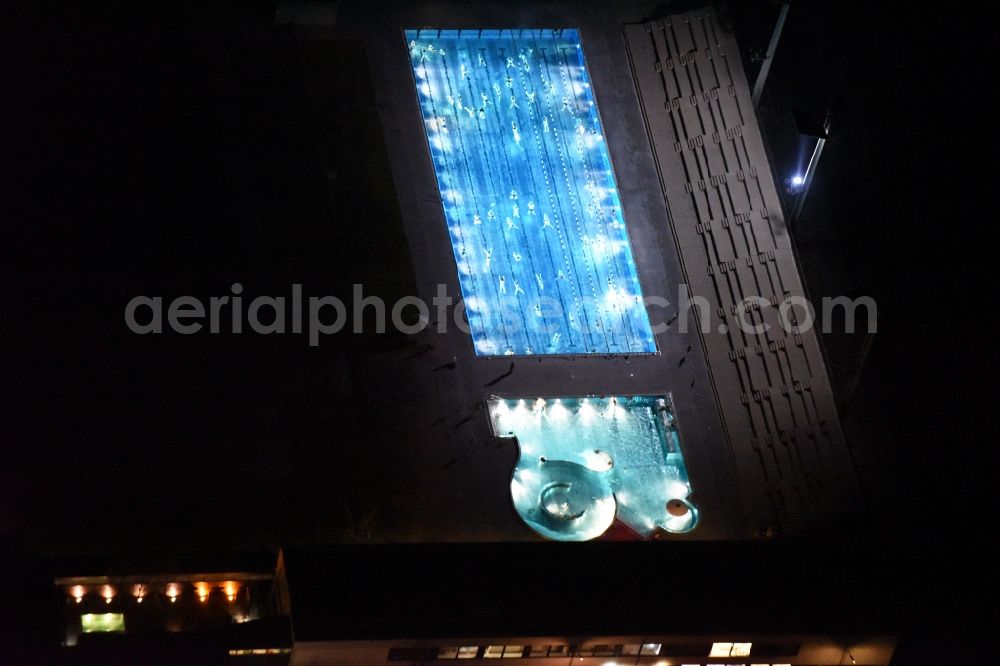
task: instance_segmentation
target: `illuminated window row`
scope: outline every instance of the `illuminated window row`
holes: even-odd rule
[[[655,643],[633,644],[535,645],[507,645],[423,647],[390,649],[388,659],[392,661],[425,661],[436,660],[471,659],[551,658],[606,658],[625,657],[621,664],[627,664],[640,657],[682,657],[703,654],[711,658],[748,657],[753,647],[753,643],[717,642],[712,644],[704,643],[681,643],[667,644]],[[792,656],[797,654],[800,646],[796,644],[768,644],[758,644],[756,651],[757,655]],[[789,666],[785,664],[765,664],[757,662],[751,664],[719,664],[719,666]],[[604,666],[619,666],[615,661],[610,660]],[[699,666],[696,664],[683,664],[680,666]]]
[[[740,657],[749,656],[751,651],[752,643],[716,642],[712,646],[709,657]]]
[[[248,656],[271,655],[284,655],[292,653],[292,648],[255,648],[249,649],[245,648],[241,649],[230,649],[227,653],[231,656]]]
[[[576,646],[562,644],[558,645],[533,645],[444,646],[437,650],[436,660],[462,659],[534,658],[598,657],[630,656],[659,656],[664,647],[659,643],[647,643],[645,644],[595,644]],[[674,654],[690,654],[707,650],[707,646],[699,645],[672,645],[665,651]]]

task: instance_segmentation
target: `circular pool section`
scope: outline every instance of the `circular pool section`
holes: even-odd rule
[[[547,485],[541,492],[540,503],[543,511],[553,518],[560,520],[577,520],[584,515],[591,501],[589,493],[572,483],[560,482],[555,482]]]
[[[683,533],[696,528],[700,513],[691,499],[692,491],[667,397],[659,396],[565,396],[557,398],[493,398],[489,407],[495,431],[499,436],[515,438],[520,454],[511,478],[511,494],[515,508],[527,525],[546,538],[563,541],[582,541],[599,537],[616,519],[643,538],[651,538],[656,532]]]
[[[551,460],[542,457],[534,461],[530,466],[517,468],[512,479],[511,490],[516,510],[529,527],[545,537],[557,541],[576,541],[592,539],[603,534],[614,521],[616,506],[608,472],[597,472],[583,465],[567,461]]]

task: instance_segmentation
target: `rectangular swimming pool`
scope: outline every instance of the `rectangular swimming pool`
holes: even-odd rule
[[[453,247],[471,333],[477,355],[656,353],[657,349],[645,307],[609,154],[576,29],[456,30],[405,30],[422,117]]]

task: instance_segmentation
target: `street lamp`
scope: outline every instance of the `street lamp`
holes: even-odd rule
[[[789,191],[795,198],[790,216],[790,222],[793,227],[797,224],[816,171],[825,143],[829,136],[830,125],[829,112],[819,113],[798,110],[793,113],[797,130],[804,139],[815,142],[809,161],[804,173],[796,173],[787,181],[790,185]]]

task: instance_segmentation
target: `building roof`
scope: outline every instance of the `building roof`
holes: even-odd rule
[[[849,548],[799,547],[766,543],[589,543],[581,544],[452,544],[360,545],[284,550],[295,642],[512,636],[562,636],[567,638],[610,635],[709,634],[724,632],[795,633],[873,632],[893,629],[914,593],[890,573],[892,554],[858,553]],[[876,589],[880,603],[867,603]]]

